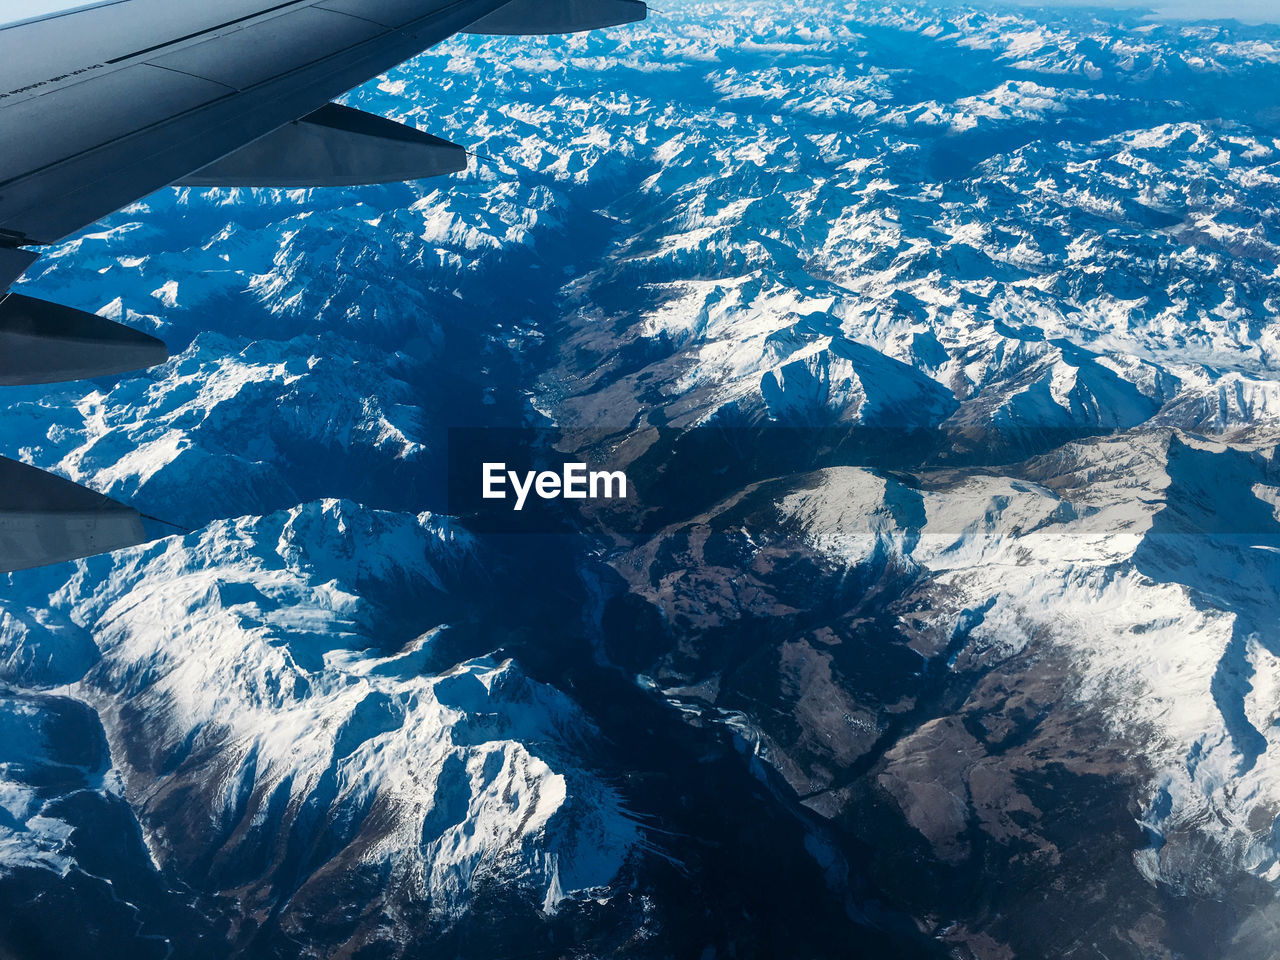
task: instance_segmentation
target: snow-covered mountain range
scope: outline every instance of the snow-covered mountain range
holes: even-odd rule
[[[21,956],[494,956],[1269,957],[1280,873],[1280,465],[1280,107],[1280,28],[1162,23],[1131,13],[750,0],[730,5],[680,1],[626,31],[547,40],[459,38],[351,94],[349,102],[468,144],[479,157],[463,178],[332,192],[165,190],[43,256],[22,288],[163,335],[175,359],[136,377],[6,392],[0,452],[70,477],[158,516],[156,544],[9,579],[0,596],[0,948]],[[660,518],[641,529],[522,536],[482,535],[448,514],[448,428],[555,427],[566,446],[627,464]]]

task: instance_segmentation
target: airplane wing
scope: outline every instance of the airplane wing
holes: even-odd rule
[[[415,179],[465,170],[465,149],[417,129],[331,103],[332,99],[458,32],[517,35],[575,32],[644,20],[648,8],[639,0],[200,0],[107,0],[0,26],[0,296],[38,258],[39,250],[166,185],[319,187]],[[113,374],[161,363],[168,355],[162,343],[127,327],[63,306],[11,293],[0,298],[0,386],[37,384]],[[27,493],[40,475],[0,469],[0,531],[6,522],[6,504],[20,503],[24,524],[44,522],[61,532],[31,541],[70,544],[62,528],[88,522],[84,510],[32,514],[30,503],[68,503],[63,487],[50,481],[50,497],[19,495],[5,489],[20,480]],[[109,543],[92,540],[101,551],[139,541],[113,511]],[[42,560],[26,546],[21,560],[8,556],[0,539],[0,572]],[[50,563],[85,554],[88,546],[68,546],[43,558]]]

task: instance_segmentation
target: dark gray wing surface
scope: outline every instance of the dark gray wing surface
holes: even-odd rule
[[[51,243],[321,107],[340,94],[442,40],[504,5],[503,0],[277,0],[218,0],[194,4],[172,0],[125,0],[0,29],[0,231],[18,244]]]
[[[11,572],[92,555],[138,544],[146,539],[142,516],[134,510],[64,479],[47,474],[26,465],[0,458],[0,490],[5,494],[0,500],[0,570]]]
[[[331,186],[413,179],[464,170],[467,160],[464,149],[416,129],[330,103],[333,98],[458,32],[529,34],[595,29],[644,19],[646,7],[640,0],[110,0],[0,27],[0,386],[37,384],[113,374],[162,362],[168,354],[160,341],[100,317],[17,294],[3,294],[37,258],[39,246],[50,244],[173,182],[209,186]],[[57,478],[0,458],[0,573],[138,543],[145,535],[136,512]]]

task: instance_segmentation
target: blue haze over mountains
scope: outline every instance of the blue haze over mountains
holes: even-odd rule
[[[347,102],[467,144],[479,157],[465,178],[361,189],[280,192],[165,190],[43,256],[20,290],[126,321],[166,339],[175,359],[136,377],[6,392],[0,452],[85,483],[161,519],[153,545],[8,579],[0,598],[0,951],[21,957],[965,957],[1256,958],[1273,949],[1280,864],[1280,551],[1280,381],[1280,27],[1150,21],[1141,13],[890,4],[669,3],[647,23],[608,34],[544,40],[459,38],[351,94]],[[448,428],[556,428],[565,453],[609,456],[661,492],[657,524],[516,535],[482,533],[449,512]]]

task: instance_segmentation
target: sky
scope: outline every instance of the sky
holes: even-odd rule
[[[72,0],[0,0],[0,23],[14,22],[45,14],[88,6],[98,5],[97,3]],[[176,3],[184,0],[175,0]]]

